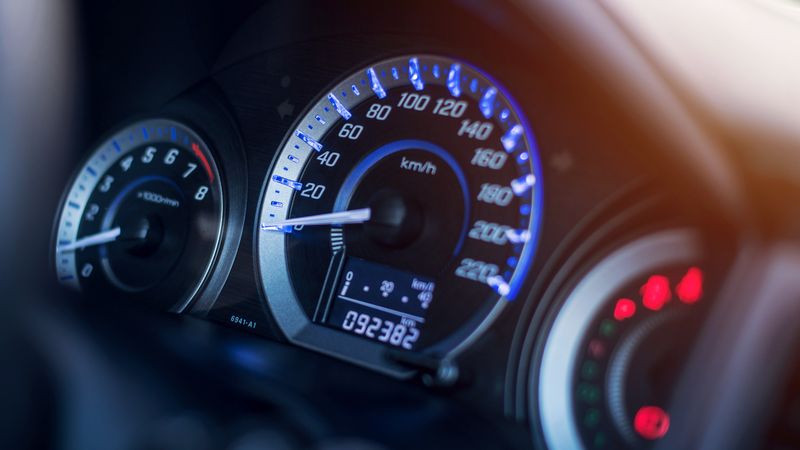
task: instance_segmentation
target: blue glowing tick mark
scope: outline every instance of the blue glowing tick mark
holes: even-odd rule
[[[333,93],[328,95],[328,99],[333,106],[336,110],[338,114],[344,118],[345,120],[349,120],[353,115],[347,109],[338,99]]]
[[[147,140],[149,139],[149,135],[146,128],[144,127],[141,128],[142,134],[144,139]]]
[[[97,172],[92,168],[87,166],[86,171],[93,176],[97,176]]]
[[[473,93],[477,92],[478,88],[478,81],[477,79],[473,79],[470,84],[470,89]]]
[[[501,111],[500,116],[501,121],[506,121],[510,115],[510,111],[506,108]]]
[[[419,61],[417,57],[414,57],[409,60],[408,73],[409,71],[409,79],[412,84],[416,90],[420,90],[424,89],[424,83],[421,74],[419,65]]]
[[[452,64],[447,79],[447,86],[451,94],[455,97],[459,97],[461,93],[460,82],[461,79],[460,74],[461,67],[460,64]]]
[[[315,115],[315,118],[320,124],[325,125],[326,123],[326,121],[319,115]]]
[[[501,142],[505,150],[509,153],[513,152],[517,145],[524,132],[523,128],[520,124],[516,124],[507,131],[501,138]]]
[[[285,205],[281,202],[277,201],[271,201],[270,205],[273,207],[281,208]]]
[[[311,137],[300,131],[296,130],[294,134],[313,149],[317,151],[322,151],[323,145]]]
[[[392,75],[392,76],[395,80],[399,80],[399,75],[398,71],[396,67],[392,67],[391,71]]]
[[[367,74],[370,80],[370,84],[371,88],[375,94],[379,99],[384,99],[387,95],[385,90],[381,84],[374,69],[370,67],[367,71]]]
[[[112,144],[117,153],[121,152],[121,148],[118,142],[117,141],[113,141]]]
[[[432,71],[434,77],[438,79],[440,76],[440,69],[438,65],[434,65]]]
[[[528,174],[523,176],[516,179],[512,180],[511,185],[512,190],[516,196],[521,196],[527,192],[535,183],[536,179],[533,174]]]
[[[354,83],[351,87],[351,88],[353,92],[356,96],[360,96],[360,92],[355,84]]]
[[[287,159],[292,162],[294,163],[298,163],[300,162],[299,158],[298,158],[294,155],[289,154],[288,156],[287,154]]]
[[[502,296],[507,295],[510,291],[510,287],[503,277],[499,275],[495,275],[490,277],[486,279],[487,284],[497,293]]]
[[[481,99],[479,103],[480,109],[484,117],[488,119],[492,117],[494,110],[494,106],[497,90],[493,87],[489,87],[485,92]]]
[[[518,230],[514,229],[508,229],[506,232],[506,236],[511,244],[521,244],[525,243],[529,240],[530,236],[530,231],[522,229]],[[528,206],[528,210],[530,210],[530,205],[522,205],[524,206]]]
[[[295,190],[302,190],[303,184],[299,182],[292,180],[286,178],[278,175],[273,175],[272,179],[278,183],[282,184]],[[276,193],[280,193],[277,190]]]

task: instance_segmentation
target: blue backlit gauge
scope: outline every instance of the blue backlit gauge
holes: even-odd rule
[[[223,225],[223,194],[219,171],[209,148],[196,132],[179,122],[164,118],[139,121],[119,129],[93,151],[76,173],[67,191],[58,217],[54,248],[55,268],[59,281],[88,295],[108,299],[127,298],[134,302],[151,304],[159,308],[180,311],[190,302],[201,288],[209,273],[218,253]]]
[[[517,299],[531,268],[541,219],[542,181],[534,136],[521,111],[505,89],[483,71],[463,61],[432,55],[410,55],[390,59],[359,69],[319,97],[292,128],[265,179],[256,241],[259,273],[271,314],[290,341],[387,372],[402,373],[385,357],[388,349],[445,357],[461,350],[480,334],[509,302]]]

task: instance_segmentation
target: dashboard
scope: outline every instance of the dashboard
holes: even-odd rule
[[[92,333],[125,335],[113,366],[139,365],[183,374],[150,390],[147,377],[135,377],[158,405],[190,404],[192,428],[170,428],[165,447],[224,448],[355,448],[673,448],[691,410],[683,403],[698,350],[730,290],[724,288],[741,261],[744,224],[755,215],[769,223],[772,237],[786,231],[771,214],[786,211],[767,201],[759,214],[731,206],[745,196],[730,173],[756,184],[760,177],[711,151],[699,137],[704,127],[673,110],[675,99],[650,99],[574,49],[543,18],[551,7],[532,8],[525,3],[469,1],[424,3],[209,2],[89,2],[76,7],[82,60],[81,114],[67,168],[55,176],[50,215],[55,215],[47,257],[53,295],[68,298],[83,315],[101,323]],[[797,428],[789,423],[770,433],[773,444],[797,445]],[[260,417],[258,433],[244,432],[238,417]],[[68,433],[65,446],[78,448],[93,439]],[[158,362],[122,354],[152,352]]]

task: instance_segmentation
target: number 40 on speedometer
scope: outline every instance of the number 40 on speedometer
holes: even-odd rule
[[[508,301],[516,298],[529,272],[541,216],[541,182],[539,160],[529,126],[509,95],[487,74],[465,62],[433,55],[410,55],[386,60],[353,72],[330,91],[323,92],[291,130],[266,177],[259,216],[258,265],[269,308],[289,340],[390,372],[394,368],[383,356],[388,347],[446,356],[465,346]]]

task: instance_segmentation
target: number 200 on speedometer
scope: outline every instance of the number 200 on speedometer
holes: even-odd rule
[[[486,73],[463,61],[434,55],[410,55],[385,60],[355,71],[312,103],[287,137],[266,178],[259,215],[258,266],[270,311],[290,341],[380,368],[388,368],[381,354],[390,347],[446,355],[464,346],[510,301],[517,297],[530,268],[539,224],[542,198],[539,160],[533,137],[520,110],[505,90]]]

